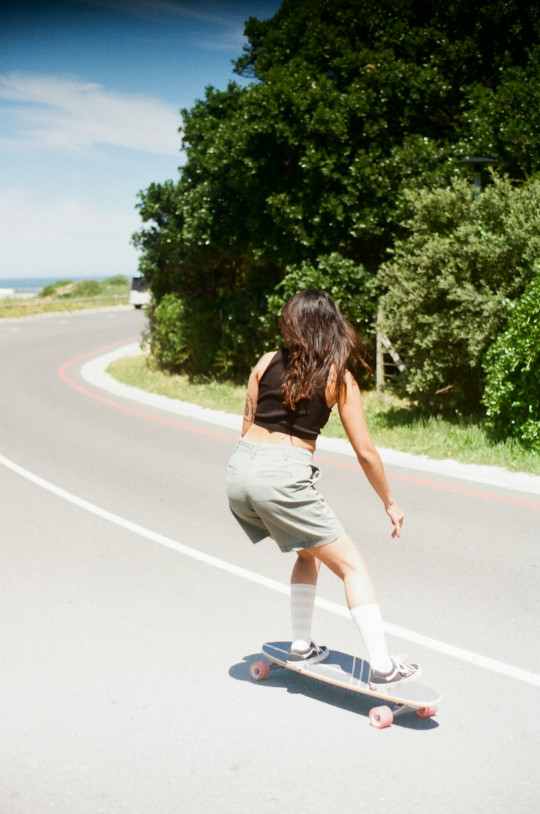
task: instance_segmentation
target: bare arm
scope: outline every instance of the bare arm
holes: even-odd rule
[[[245,435],[253,424],[257,405],[260,379],[276,352],[274,351],[263,355],[251,372],[248,382],[244,410],[242,430],[242,437]]]
[[[399,537],[404,516],[402,511],[393,500],[381,459],[371,438],[366,422],[360,390],[353,376],[347,371],[346,380],[346,388],[338,400],[338,406],[340,417],[348,437],[360,464],[370,484],[381,499],[394,527],[392,537]]]

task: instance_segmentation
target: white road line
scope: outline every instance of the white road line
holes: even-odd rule
[[[67,501],[99,517],[151,541],[223,571],[282,594],[289,595],[289,586],[185,545],[130,521],[91,503],[47,481],[0,454],[0,464],[34,484]],[[540,687],[540,675],[445,643],[386,622],[385,629],[389,634],[432,650],[519,681]],[[317,606],[333,614],[347,618],[349,614],[346,607],[318,597]]]

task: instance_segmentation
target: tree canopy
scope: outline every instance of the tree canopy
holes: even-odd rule
[[[144,225],[134,241],[142,251],[141,267],[158,303],[167,294],[184,302],[185,343],[206,342],[205,371],[197,370],[200,355],[187,348],[182,366],[190,372],[244,374],[265,342],[263,323],[269,297],[291,269],[309,266],[316,271],[340,266],[327,261],[335,253],[376,281],[379,269],[402,230],[401,223],[409,211],[405,192],[445,186],[458,174],[457,160],[484,153],[497,159],[499,171],[521,181],[540,170],[540,37],[539,5],[528,0],[434,1],[431,5],[413,0],[286,0],[270,20],[249,19],[246,24],[247,45],[236,63],[237,74],[252,80],[246,87],[232,81],[225,90],[207,89],[205,98],[183,113],[183,144],[187,158],[178,180],[153,184],[140,195],[140,212]]]

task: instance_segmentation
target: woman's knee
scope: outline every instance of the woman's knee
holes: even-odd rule
[[[348,535],[345,535],[335,541],[317,549],[317,557],[338,576],[343,579],[349,574],[364,569],[365,565],[363,558],[351,539]]]

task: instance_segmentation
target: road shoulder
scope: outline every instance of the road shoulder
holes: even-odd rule
[[[150,393],[119,382],[106,372],[109,365],[117,359],[140,354],[140,343],[134,342],[88,361],[81,369],[82,376],[90,384],[120,397],[180,415],[193,418],[240,432],[242,416],[201,407],[193,404]],[[453,460],[436,460],[423,456],[380,447],[378,450],[385,465],[394,466],[497,487],[530,494],[540,494],[540,476],[511,472],[503,468],[461,463]],[[320,436],[316,449],[334,452],[355,458],[355,454],[349,442],[344,439],[330,438]]]

